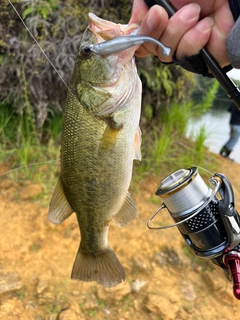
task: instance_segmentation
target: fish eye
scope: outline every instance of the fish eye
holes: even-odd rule
[[[86,57],[91,57],[92,53],[93,53],[90,47],[88,46],[84,47],[81,51],[80,54]]]

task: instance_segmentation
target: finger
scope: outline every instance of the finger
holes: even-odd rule
[[[212,13],[216,4],[218,5],[221,4],[220,1],[223,2],[225,1],[227,4],[227,1],[223,0],[217,1],[219,2],[212,0],[174,0],[170,0],[171,4],[178,10],[184,6],[185,5],[193,2],[199,4],[201,7],[201,17],[205,17]]]
[[[208,43],[211,33],[214,22],[211,18],[208,17],[200,21],[190,30],[183,36],[179,43],[176,53],[176,57],[179,61],[183,59],[183,57],[188,56],[192,56],[198,54],[203,47]]]
[[[161,7],[157,5],[151,7],[142,21],[141,26],[140,34],[143,35],[150,36],[156,39],[159,39],[163,31],[166,27],[168,22],[168,16],[165,10]],[[152,54],[156,55],[157,51],[157,49],[155,45],[150,46],[150,43],[145,43],[144,45],[140,46],[138,50],[136,51],[136,55],[140,57],[144,57],[149,55]]]
[[[147,5],[145,4],[144,0],[135,0],[133,4],[131,17],[129,23],[130,24],[135,23],[140,24],[144,17],[147,13],[149,9]]]
[[[164,62],[171,62],[173,53],[177,50],[179,43],[184,35],[195,26],[198,22],[200,14],[200,6],[194,3],[192,3],[185,6],[178,11],[170,18],[166,28],[159,39],[163,44],[172,48],[172,53],[170,57],[164,57],[161,50],[157,49],[157,54],[160,60]],[[196,38],[195,41],[196,43]]]
[[[232,15],[229,9],[228,3],[227,3],[219,9],[215,14],[214,17],[215,23],[212,29],[212,31],[210,39],[207,45],[208,50],[214,57],[219,63],[222,67],[229,64],[229,59],[227,55],[226,48],[226,40],[227,36],[232,28],[234,24],[233,16]]]

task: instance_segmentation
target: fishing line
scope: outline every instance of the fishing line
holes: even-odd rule
[[[42,53],[55,71],[58,75],[68,90],[71,95],[72,93],[70,89],[65,81],[59,72],[49,58],[42,48],[41,46],[32,33],[24,21],[19,13],[16,8],[11,1],[12,0],[8,0],[8,2],[11,6],[19,18],[21,22],[28,32],[32,38],[39,48]],[[5,174],[7,174],[17,170],[20,169],[36,165],[40,164],[47,163],[54,161],[55,160],[50,160],[52,161],[48,161],[41,163],[42,162],[38,163],[30,164],[26,166],[22,166],[6,172],[1,174],[0,175],[1,176]],[[210,171],[202,167],[198,166],[197,167],[199,168],[204,171],[205,171],[211,175],[213,175]],[[165,161],[172,163],[178,163],[177,161],[161,160],[161,162],[167,162]],[[142,159],[142,161],[147,160],[155,160],[157,159],[145,158],[147,159]],[[197,165],[190,164],[184,163],[187,165],[191,166],[195,166]]]
[[[26,29],[43,54],[47,60],[53,68],[60,78],[70,93],[72,94],[67,84],[59,72],[49,58],[40,45],[30,30],[27,26],[26,24],[17,10],[11,1],[12,0],[8,0],[8,2],[12,7],[15,12]]]
[[[14,169],[12,169],[8,171],[6,171],[0,174],[0,176],[6,175],[10,173],[14,172],[21,169],[32,167],[36,165],[40,165],[49,163],[58,162],[61,160],[50,160],[48,161],[33,163],[26,165],[18,167]]]
[[[215,175],[212,172],[205,168],[200,166],[193,163],[186,162],[182,161],[174,161],[166,159],[162,159],[159,161],[159,165],[160,165],[165,162],[169,163],[182,165],[185,166],[196,167],[201,170],[206,172],[207,173],[211,176]],[[140,161],[142,162],[151,160],[149,161],[156,161],[156,159],[154,158],[145,158]]]
[[[194,165],[195,164],[191,165],[193,164],[190,165],[193,166],[197,167],[202,170],[205,171],[211,175],[209,176],[213,176],[214,174],[208,170],[200,166]]]

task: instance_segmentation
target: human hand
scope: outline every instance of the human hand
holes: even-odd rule
[[[173,53],[176,52],[176,59],[181,61],[184,56],[189,56],[196,55],[205,46],[211,54],[219,63],[222,67],[230,63],[227,55],[225,42],[228,34],[233,26],[234,22],[227,0],[193,0],[196,2],[191,4],[191,0],[171,0],[171,3],[175,6],[178,11],[169,19],[165,10],[161,6],[156,5],[149,9],[143,0],[135,0],[133,4],[132,15],[129,23],[136,23],[141,24],[140,34],[151,36],[161,41],[165,45],[172,47],[172,52],[170,57],[164,57],[160,48],[150,43],[145,43],[136,51],[136,55],[140,57],[144,57],[151,54],[157,56],[162,62],[171,62]]]

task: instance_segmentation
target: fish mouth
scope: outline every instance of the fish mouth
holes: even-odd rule
[[[89,13],[89,27],[88,25],[89,30],[94,36],[94,44],[98,44],[105,41],[113,39],[117,37],[123,36],[131,34],[136,30],[139,29],[139,25],[134,23],[135,24],[120,24],[109,21],[98,17],[93,13]],[[139,46],[135,46],[115,54],[118,56],[118,61],[123,65],[124,65],[130,62],[134,55],[135,51]]]
[[[129,25],[131,26],[119,24],[106,20],[102,19],[98,17],[93,13],[89,13],[89,23],[85,33],[84,32],[81,44],[80,50],[82,53],[85,49],[87,55],[89,52],[89,46],[97,44],[121,36],[125,35],[131,32],[139,27],[139,26],[135,24]],[[108,55],[99,56],[93,53],[95,61],[102,60],[108,70],[108,75],[105,79],[100,81],[96,79],[91,79],[91,85],[109,91],[113,90],[115,86],[118,82],[125,68],[134,69],[135,67],[134,59],[133,58],[136,47],[132,47],[132,48],[116,53]]]
[[[120,36],[127,35],[131,33],[135,30],[139,28],[139,25],[135,24],[128,25],[126,24],[118,24],[98,17],[94,14],[93,13],[89,13],[89,28],[97,37],[98,42],[97,43],[115,38]]]

